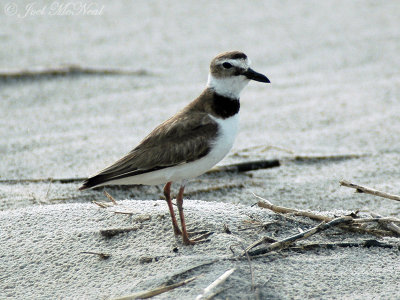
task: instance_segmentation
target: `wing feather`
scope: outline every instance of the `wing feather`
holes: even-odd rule
[[[200,112],[189,114],[179,114],[166,121],[156,128],[135,148],[122,158],[96,175],[86,180],[80,189],[84,189],[96,186],[112,180],[133,176],[189,162],[200,158],[206,155],[210,150],[211,145],[217,136],[218,132],[218,124],[206,113]]]

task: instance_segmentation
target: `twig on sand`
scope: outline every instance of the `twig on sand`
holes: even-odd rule
[[[262,244],[269,243],[274,243],[278,241],[274,240],[273,240],[269,237],[263,237],[259,239],[251,244],[246,248],[242,254],[247,254],[248,256],[248,251]]]
[[[238,244],[244,252],[245,255],[248,262],[250,271],[251,279],[251,288],[252,292],[255,292],[255,281],[254,272],[250,256],[249,256],[247,251],[246,248],[240,240],[238,243]],[[234,244],[232,245],[230,245],[230,249],[233,254],[235,254],[234,250],[233,249]]]
[[[349,242],[327,243],[313,243],[301,244],[297,246],[294,246],[290,247],[290,250],[313,250],[318,248],[333,249],[337,248],[338,247],[344,248],[349,247],[363,247],[367,248],[371,247],[392,248],[397,247],[394,245],[380,242],[380,241],[373,239],[369,240],[366,240],[358,242]]]
[[[134,214],[134,212],[130,212],[118,211],[111,211],[115,213],[115,214],[119,214],[132,215]]]
[[[137,293],[130,295],[118,298],[113,299],[115,300],[124,300],[139,299],[143,299],[150,298],[163,293],[167,292],[176,288],[187,284],[191,282],[197,278],[199,276],[197,276],[182,281],[177,283],[166,286],[162,286],[154,289],[142,292]]]
[[[85,75],[126,75],[145,76],[152,75],[147,71],[142,69],[136,70],[109,68],[87,67],[76,65],[65,65],[61,66],[46,68],[36,68],[16,70],[0,70],[0,81],[9,80],[13,79],[24,80],[40,79],[50,77],[70,76]]]
[[[306,211],[289,208],[272,204],[271,202],[253,193],[254,196],[259,199],[263,201],[258,201],[258,206],[260,207],[269,209],[277,213],[288,213],[299,216],[303,216],[308,217],[315,220],[328,222],[332,220],[332,218],[330,217],[316,214]]]
[[[1,179],[0,182],[1,183],[15,184],[20,183],[33,183],[52,182],[56,182],[65,184],[68,183],[79,182],[83,181],[88,178],[83,178],[78,177],[72,178],[54,178],[51,177],[47,178],[34,178],[14,179]]]
[[[400,219],[392,217],[374,217],[370,218],[366,218],[354,219],[353,222],[355,224],[368,223],[372,222],[387,223],[393,222],[400,223]]]
[[[127,228],[118,228],[110,229],[100,230],[100,234],[105,237],[107,238],[111,238],[119,234],[134,231],[136,231],[142,228],[141,224],[140,226],[138,226]]]
[[[220,259],[215,259],[204,263],[202,263],[193,267],[191,267],[173,275],[163,284],[166,285],[171,285],[177,278],[184,277],[193,272],[206,266],[208,266],[213,264],[216,262],[220,261]]]
[[[342,180],[339,182],[341,186],[343,186],[356,189],[357,192],[361,193],[365,193],[393,200],[398,201],[400,201],[400,196],[383,192],[367,187],[355,184],[345,180]]]
[[[194,299],[199,300],[205,299],[205,297],[211,293],[213,289],[214,289],[218,286],[224,283],[228,278],[236,269],[237,268],[232,268],[224,273],[219,277],[212,283],[204,289],[202,294],[199,295]]]
[[[382,216],[376,213],[371,213],[372,217],[374,217],[380,219],[377,221],[383,225],[383,226],[389,230],[390,230],[398,235],[400,235],[400,226],[397,225],[392,222],[382,222]]]
[[[252,265],[251,259],[247,251],[245,249],[245,254],[248,261],[249,266],[250,270],[251,278],[251,289],[254,293],[255,289],[255,284],[254,271]]]
[[[117,205],[117,203],[115,199],[106,191],[104,191],[105,196],[115,205]]]
[[[359,158],[367,156],[367,154],[335,154],[333,155],[295,155],[292,160],[299,162],[310,162],[329,161],[339,161],[352,159]]]
[[[100,259],[104,259],[103,260],[107,259],[112,255],[105,253],[96,252],[88,251],[84,251],[80,253],[85,254],[87,254],[98,255]]]
[[[113,206],[112,204],[104,202],[92,201],[92,203],[102,208],[107,208]]]
[[[339,224],[339,227],[346,230],[376,235],[379,236],[393,236],[395,232],[391,231],[369,228],[359,226],[363,223],[372,222],[393,222],[393,221],[397,222],[398,219],[388,218],[383,218],[378,220],[377,218],[366,218],[364,219],[353,219],[352,224]],[[289,208],[272,204],[272,203],[265,199],[253,193],[254,196],[261,200],[257,203],[259,207],[270,209],[272,211],[278,213],[287,213],[292,214],[298,216],[303,216],[308,217],[312,219],[320,221],[329,222],[334,218],[326,216],[313,213],[306,211]]]
[[[92,201],[92,203],[97,205],[98,206],[102,208],[107,208],[112,206],[117,205],[117,203],[116,201],[108,192],[104,191],[104,195],[112,202],[110,203],[104,202]]]
[[[250,256],[254,256],[259,255],[273,251],[277,250],[281,250],[287,248],[291,245],[297,241],[307,238],[315,234],[328,229],[332,227],[351,222],[354,219],[350,216],[345,216],[336,218],[331,221],[327,223],[323,222],[316,226],[306,231],[291,236],[280,241],[275,242],[268,245],[264,247],[251,251],[254,243],[247,248],[246,250]]]

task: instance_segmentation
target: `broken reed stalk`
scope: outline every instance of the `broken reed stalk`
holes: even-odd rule
[[[128,228],[120,228],[108,229],[100,230],[100,234],[104,237],[107,238],[111,238],[119,234],[135,231],[136,231],[142,228],[141,224],[140,226],[136,226]]]
[[[328,222],[333,220],[334,218],[316,214],[306,211],[289,208],[272,204],[272,203],[265,199],[253,193],[254,196],[259,199],[262,200],[257,203],[259,207],[269,209],[274,212],[283,214],[287,213],[292,214],[298,216],[303,216],[308,217],[315,220]],[[359,226],[363,223],[374,222],[391,222],[399,220],[397,219],[389,218],[385,218],[378,220],[378,218],[365,218],[365,222],[364,219],[353,219],[355,224],[347,225],[343,224],[339,226],[342,229],[346,229],[346,230],[376,235],[379,236],[389,236],[398,235],[395,231],[391,230],[383,230],[366,228]]]
[[[395,248],[396,246],[391,244],[385,243],[383,243],[377,240],[371,239],[373,240],[366,240],[358,242],[349,242],[327,243],[313,243],[301,244],[297,246],[294,246],[290,247],[290,250],[311,250],[319,248],[332,249],[334,249],[338,247],[342,248],[353,247],[364,247],[368,248],[370,247],[391,248]],[[399,248],[400,250],[400,245]]]
[[[214,259],[210,261],[194,266],[174,274],[170,276],[170,277],[167,281],[162,284],[165,285],[171,285],[175,280],[179,278],[188,276],[190,274],[203,268],[204,267],[212,265],[217,262],[221,260],[218,258],[219,259]]]
[[[124,300],[143,299],[150,298],[163,293],[167,292],[176,288],[187,284],[191,282],[197,278],[199,276],[195,276],[195,277],[190,278],[177,283],[166,286],[162,286],[155,289],[137,293],[119,298],[115,298],[114,300]]]
[[[115,199],[106,191],[104,191],[105,196],[115,205],[117,205],[117,203]]]
[[[217,287],[218,286],[224,283],[227,279],[236,269],[237,268],[232,268],[224,273],[219,277],[212,283],[204,289],[202,294],[199,295],[194,299],[199,300],[204,299],[207,295],[211,293],[211,291]]]
[[[359,158],[367,156],[367,154],[337,154],[333,155],[296,155],[291,159],[298,162],[309,162],[328,161],[339,161],[351,159]]]
[[[113,213],[118,214],[132,215],[135,213],[133,212],[116,211],[112,211]]]
[[[380,197],[381,197],[397,201],[400,201],[400,196],[383,192],[378,190],[363,186],[355,184],[345,180],[342,180],[339,182],[341,186],[343,186],[356,189],[357,192],[361,193],[365,193]]]
[[[392,222],[386,223],[387,222],[382,222],[381,219],[384,218],[380,215],[375,213],[371,213],[372,217],[378,218],[379,219],[378,222],[382,224],[384,227],[393,232],[397,234],[398,235],[400,235],[400,226],[397,225]]]
[[[84,251],[80,253],[83,254],[88,254],[95,255],[99,256],[99,258],[104,260],[109,258],[112,255],[105,253],[96,252],[90,251]]]
[[[251,259],[247,251],[245,251],[246,258],[247,258],[250,270],[251,278],[251,289],[254,293],[255,289],[255,282],[253,266],[252,267]]]
[[[121,75],[144,76],[148,76],[152,74],[143,69],[136,70],[109,68],[89,67],[85,67],[77,65],[65,65],[63,66],[59,66],[47,68],[38,68],[15,70],[0,70],[0,80],[4,81],[7,80],[25,80],[40,79],[48,77],[73,76],[82,75]]]
[[[316,226],[308,230],[291,236],[280,241],[275,242],[268,245],[264,247],[251,251],[251,247],[253,244],[249,247],[246,250],[250,256],[254,256],[264,254],[272,251],[281,250],[287,248],[291,245],[297,241],[307,238],[315,234],[341,224],[349,223],[354,219],[350,216],[345,216],[336,218],[329,222],[323,222]]]
[[[107,208],[113,206],[112,204],[103,202],[93,201],[92,202],[92,203],[102,208]]]
[[[371,218],[366,218],[354,219],[353,222],[354,223],[356,224],[373,222],[386,223],[394,222],[399,223],[400,223],[400,219],[392,217],[373,217]]]
[[[258,206],[260,207],[269,209],[277,213],[288,213],[299,216],[305,216],[315,220],[328,222],[332,220],[332,218],[330,217],[319,215],[306,211],[289,208],[272,204],[271,202],[253,193],[254,196],[259,199],[263,201],[258,201]]]

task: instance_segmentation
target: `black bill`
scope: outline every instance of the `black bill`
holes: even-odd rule
[[[248,79],[257,81],[261,82],[270,83],[270,80],[264,75],[260,73],[258,73],[252,69],[250,68],[249,68],[242,74],[245,75]]]

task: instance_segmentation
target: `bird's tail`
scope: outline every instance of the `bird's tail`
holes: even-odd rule
[[[81,187],[79,187],[79,190],[84,190],[92,188],[99,186],[104,183],[108,181],[109,181],[109,176],[101,175],[97,175],[87,179],[83,182]]]

